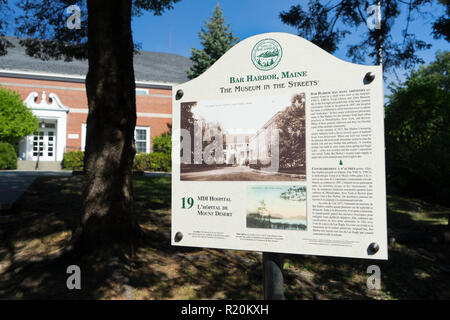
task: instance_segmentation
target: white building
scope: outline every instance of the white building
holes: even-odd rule
[[[281,113],[281,111],[277,113],[264,124],[264,126],[257,131],[256,134],[251,137],[249,143],[249,159],[250,163],[255,164],[259,161],[263,164],[269,164],[271,160],[272,150],[271,151],[272,143],[272,137],[274,130],[277,130],[276,120]]]
[[[32,110],[33,114],[39,119],[39,128],[37,132],[22,139],[19,145],[19,159],[23,160],[44,161],[62,161],[65,150],[65,140],[67,129],[67,115],[69,112],[69,108],[63,105],[56,94],[50,94],[48,101],[44,90],[40,103],[37,103],[38,93],[32,91],[27,97],[24,102],[27,107]]]
[[[249,158],[249,145],[251,137],[255,134],[255,130],[242,130],[230,129],[225,131],[225,140],[224,159],[225,163],[229,164],[233,164],[244,165],[248,162]]]

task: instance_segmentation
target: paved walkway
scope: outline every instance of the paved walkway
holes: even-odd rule
[[[9,208],[20,196],[38,176],[68,176],[72,175],[72,171],[10,171],[12,170],[4,171],[0,171],[0,209]]]
[[[14,171],[10,170],[6,171],[0,170],[0,239],[2,239],[4,235],[3,224],[7,223],[9,216],[1,215],[1,209],[9,209],[13,204],[32,183],[37,177],[44,176],[71,176],[73,171]],[[145,172],[144,176],[154,177],[157,176],[170,176],[170,173],[160,172]]]
[[[167,176],[171,176],[171,173],[169,172],[146,172],[148,171],[144,172],[144,176],[150,177]]]
[[[71,176],[73,171],[34,171],[0,170],[0,209],[8,209],[21,195],[38,176]],[[144,172],[144,176],[154,177],[157,176],[170,176],[170,173],[160,172]]]

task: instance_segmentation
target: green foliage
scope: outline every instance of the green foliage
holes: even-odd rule
[[[19,94],[13,91],[0,87],[0,140],[14,145],[22,138],[36,131],[38,127],[38,120],[24,104]]]
[[[305,165],[306,161],[305,130],[305,94],[299,94],[292,97],[291,105],[281,112],[280,113],[276,121],[277,128],[279,129],[279,164],[280,168],[298,168]]]
[[[87,2],[83,0],[20,0],[15,4],[19,9],[20,15],[16,16],[16,34],[24,38],[19,43],[26,47],[26,51],[28,55],[45,60],[52,58],[57,59],[64,58],[67,62],[76,59],[87,59],[88,55],[88,11]],[[174,4],[181,0],[133,0],[132,9],[132,15],[137,16],[141,15],[146,11],[154,13],[156,15],[160,15],[166,10],[172,9]],[[66,21],[70,15],[65,10],[71,5],[77,5],[80,9],[80,29],[69,29],[66,25]],[[7,41],[1,37],[2,25],[2,18],[0,20],[0,53],[7,48],[7,42],[2,47],[2,41]],[[0,0],[0,19],[2,11],[6,12],[6,7],[2,4],[3,0]],[[140,46],[135,43],[137,49]]]
[[[133,170],[142,171],[158,171],[171,172],[171,157],[170,153],[158,152],[153,152],[148,154],[146,153],[139,153],[135,155],[133,166]],[[70,170],[84,170],[84,151],[69,151],[64,154],[63,161],[63,168]]]
[[[80,171],[84,169],[84,152],[82,151],[69,151],[65,153],[64,152],[63,160],[63,164],[62,164],[64,169],[75,170]]]
[[[149,160],[146,153],[137,153],[135,156],[133,164],[133,170],[144,171],[148,170],[149,164]]]
[[[438,39],[439,38],[443,38],[447,41],[450,41],[450,1],[448,0],[438,0],[439,3],[446,6],[446,10],[445,15],[443,15],[436,20],[433,25],[433,34],[434,38]]]
[[[167,154],[159,152],[153,152],[149,154],[150,164],[150,170],[153,171],[159,171],[170,172],[171,170],[171,158],[170,154]]]
[[[281,193],[280,198],[285,200],[298,201],[306,201],[306,187],[304,186],[292,186],[294,187],[289,187],[289,189],[285,192]]]
[[[194,128],[195,120],[193,115],[192,108],[197,105],[197,102],[190,102],[186,103],[181,103],[181,113],[180,128],[188,131],[190,140],[189,145],[190,146],[189,150],[184,150],[181,152],[190,152],[189,157],[184,154],[180,154],[181,157],[184,158],[183,163],[193,163],[194,159],[194,148],[191,146],[194,146],[194,141],[195,135]],[[185,141],[180,141],[184,144],[189,144]],[[187,137],[183,138],[184,139]]]
[[[232,35],[232,31],[228,31],[230,27],[229,25],[224,26],[224,19],[222,11],[218,3],[210,20],[211,21],[206,22],[205,28],[201,28],[199,35],[203,49],[200,50],[195,48],[191,48],[191,59],[194,63],[190,70],[187,70],[187,74],[190,80],[197,77],[205,71],[234,45],[240,40]]]
[[[366,64],[371,60],[376,64],[380,64],[382,58],[384,70],[399,68],[409,69],[424,62],[416,53],[421,50],[428,49],[432,46],[417,38],[415,34],[409,29],[412,21],[419,17],[423,17],[425,12],[433,14],[436,9],[430,6],[433,2],[432,0],[405,1],[389,0],[381,0],[381,28],[371,30],[365,25],[370,15],[365,13],[367,7],[377,2],[375,1],[345,1],[311,0],[306,3],[291,6],[290,10],[279,13],[281,19],[284,23],[296,28],[299,36],[306,38],[325,50],[331,53],[335,52],[346,37],[351,36],[356,39],[355,32],[359,32],[362,40],[358,43],[353,43],[348,46],[347,54],[354,62]],[[398,37],[393,37],[394,23],[402,23],[402,37],[397,42]],[[406,19],[399,19],[402,15]]]
[[[153,138],[153,151],[156,152],[161,152],[166,154],[171,155],[172,146],[171,133],[167,133],[160,135]]]
[[[17,169],[17,156],[16,152],[14,148],[11,144],[3,142],[0,142],[0,170],[11,169]]]
[[[8,17],[11,13],[11,9],[9,8],[8,3],[6,0],[0,0],[0,56],[5,55],[7,52],[7,48],[11,47],[12,44],[6,39],[5,40],[4,36],[7,31],[8,27]]]
[[[429,65],[412,72],[404,84],[393,89],[389,104],[385,107],[386,153],[386,158],[388,177],[388,186],[406,194],[431,196],[436,200],[450,205],[450,89],[450,81],[448,72],[450,68],[450,52],[437,52],[436,61]]]
[[[136,170],[149,171],[160,171],[171,172],[171,154],[172,148],[171,133],[164,133],[164,134],[157,136],[153,138],[153,150],[150,154],[140,153],[135,156],[133,168]]]
[[[133,166],[133,170],[146,171],[158,171],[171,172],[171,159],[170,155],[162,152],[153,152],[148,154],[144,153],[139,153],[135,156]]]

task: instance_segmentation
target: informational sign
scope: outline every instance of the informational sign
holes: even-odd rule
[[[301,254],[377,259],[387,259],[387,244],[382,67],[354,64],[338,59],[305,39],[286,33],[268,33],[251,37],[237,44],[200,76],[173,89],[172,218],[172,245]]]

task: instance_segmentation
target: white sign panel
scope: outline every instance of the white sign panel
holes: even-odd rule
[[[338,59],[308,41],[297,36],[283,33],[267,33],[248,38],[236,45],[202,75],[173,89],[172,245],[348,257],[376,259],[387,259],[387,242],[383,110],[383,79],[381,67],[353,64]]]

